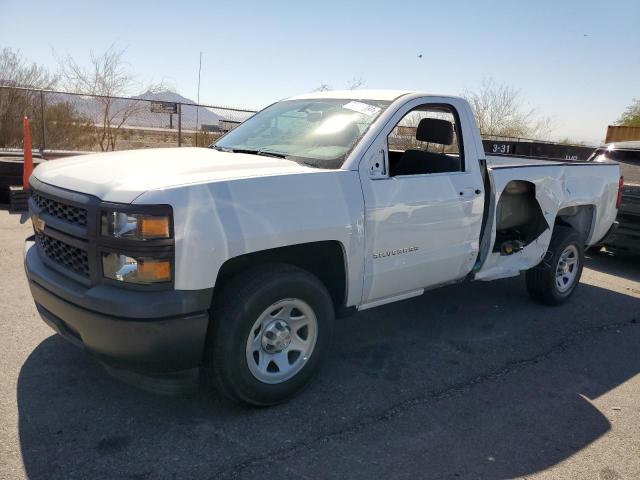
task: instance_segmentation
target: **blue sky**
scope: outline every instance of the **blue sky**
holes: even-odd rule
[[[459,95],[466,88],[474,89],[486,76],[520,89],[528,107],[535,107],[540,113],[554,117],[557,127],[553,136],[596,142],[604,139],[606,128],[640,92],[640,1],[476,1],[438,2],[406,0],[378,2],[306,1],[124,1],[112,0],[108,2],[0,0],[0,46],[19,48],[27,59],[55,68],[52,48],[61,55],[70,54],[82,63],[88,61],[89,51],[102,52],[113,43],[126,50],[126,59],[142,84],[163,81],[185,96],[196,99],[198,56],[203,51],[201,98],[202,103],[260,108],[274,100],[313,89],[323,82],[343,89],[352,78],[363,77],[367,88],[411,89]]]

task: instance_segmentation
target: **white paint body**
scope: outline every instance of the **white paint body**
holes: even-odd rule
[[[168,204],[173,207],[176,245],[175,288],[186,291],[214,287],[219,270],[226,261],[241,255],[278,247],[321,241],[336,241],[343,247],[347,279],[346,305],[365,308],[420,294],[424,289],[465,279],[473,270],[476,279],[488,280],[512,276],[539,263],[547,249],[552,233],[549,229],[523,250],[511,256],[487,253],[482,265],[477,265],[481,247],[480,233],[484,208],[484,188],[479,161],[485,158],[481,138],[467,102],[457,97],[393,91],[322,92],[296,98],[340,98],[393,100],[350,153],[340,170],[316,169],[281,159],[196,148],[154,149],[97,154],[43,163],[33,173],[43,183],[93,195],[109,202],[140,204]],[[575,165],[506,159],[518,169],[495,165],[488,170],[492,186],[490,218],[495,219],[495,206],[506,184],[512,180],[525,180],[536,184],[536,194],[549,225],[553,226],[558,210],[575,205],[593,205],[595,214],[586,243],[590,245],[601,239],[611,227],[617,212],[615,205],[619,174],[617,165]],[[456,108],[461,123],[466,170],[461,172],[395,177],[370,175],[370,165],[376,161],[386,162],[384,151],[388,133],[406,112],[423,103],[446,103]],[[490,223],[488,248],[490,252],[495,239],[495,222]],[[504,158],[490,161],[505,163]]]

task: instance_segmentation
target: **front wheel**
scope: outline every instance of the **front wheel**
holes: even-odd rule
[[[579,233],[570,228],[562,226],[556,226],[547,254],[540,264],[526,272],[526,283],[528,291],[532,298],[540,303],[551,305],[558,305],[564,302],[571,296],[578,284],[582,273],[584,262],[584,248]]]
[[[258,267],[243,272],[228,283],[214,303],[207,361],[215,387],[230,398],[250,405],[265,406],[279,403],[294,395],[304,387],[315,373],[328,346],[334,314],[331,297],[320,280],[309,272],[290,265],[271,264]]]

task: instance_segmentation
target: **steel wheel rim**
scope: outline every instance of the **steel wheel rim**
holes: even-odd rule
[[[574,245],[568,245],[561,254],[556,267],[556,273],[555,277],[557,289],[562,293],[567,291],[574,285],[579,268],[579,253],[577,247]]]
[[[315,347],[318,331],[317,318],[312,308],[303,300],[294,298],[277,301],[266,309],[262,313],[254,323],[248,335],[246,343],[246,359],[249,370],[256,379],[266,384],[276,384],[284,382],[290,379],[300,372],[311,356]]]

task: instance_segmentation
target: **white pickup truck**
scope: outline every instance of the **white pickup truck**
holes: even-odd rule
[[[189,387],[203,371],[216,388],[233,399],[259,406],[281,402],[301,389],[317,369],[344,314],[420,295],[427,289],[467,280],[491,280],[525,274],[527,287],[535,301],[559,305],[573,293],[581,276],[584,249],[604,238],[614,223],[621,194],[619,169],[616,163],[555,162],[485,156],[480,135],[468,103],[461,98],[402,91],[335,91],[292,97],[267,107],[208,148],[156,149],[96,154],[41,164],[31,178],[30,212],[35,232],[25,246],[25,267],[33,297],[42,318],[59,333],[96,357],[109,371],[136,385],[169,392]]]

